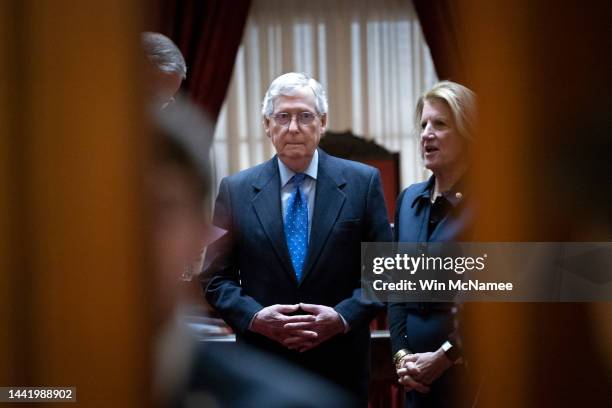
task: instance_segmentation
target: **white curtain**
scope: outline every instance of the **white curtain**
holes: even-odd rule
[[[273,147],[262,129],[261,102],[270,82],[282,73],[294,71],[307,73],[323,84],[328,91],[329,107],[328,129],[334,131],[350,130],[356,135],[371,139],[392,151],[401,152],[401,188],[426,177],[417,149],[417,141],[411,135],[414,109],[417,97],[437,81],[429,50],[424,40],[411,0],[355,0],[254,0],[242,43],[239,50],[230,87],[216,127],[214,143],[214,157],[217,183],[225,176],[260,163],[274,156]]]

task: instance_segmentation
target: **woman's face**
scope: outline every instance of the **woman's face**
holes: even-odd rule
[[[434,174],[455,171],[465,160],[465,140],[458,134],[452,112],[446,102],[440,99],[431,99],[425,100],[420,122],[420,145],[425,167],[432,171]]]

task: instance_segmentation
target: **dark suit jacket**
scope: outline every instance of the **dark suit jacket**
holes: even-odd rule
[[[473,218],[473,206],[465,198],[455,201],[449,212],[438,224],[428,239],[427,233],[430,209],[430,192],[434,182],[433,176],[428,181],[411,185],[399,195],[396,206],[394,238],[395,242],[443,242],[469,240]],[[435,351],[449,336],[453,329],[453,322],[450,310],[452,303],[430,303],[420,304],[415,302],[389,303],[389,320],[393,354],[403,348],[416,352]],[[410,327],[410,313],[425,315],[427,311],[442,312],[443,317],[439,314],[431,314],[421,322],[424,326],[413,320],[413,325],[420,324],[416,327]],[[461,194],[466,195],[465,190]]]
[[[279,171],[276,157],[267,162],[223,179],[216,202],[214,224],[228,230],[228,234],[209,248],[203,277],[206,281],[205,292],[206,299],[235,330],[238,342],[245,342],[285,357],[363,395],[367,393],[369,362],[369,322],[383,305],[361,299],[360,278],[360,241],[388,241],[392,239],[378,171],[370,166],[329,156],[319,149],[319,163],[314,210],[307,257],[301,281],[297,281],[290,259],[285,239],[281,208]],[[292,351],[275,342],[248,330],[252,317],[263,307],[276,304],[295,304],[301,302],[331,306],[344,317],[350,328],[349,332],[335,337],[304,354]]]
[[[469,202],[469,195],[462,191],[464,199],[453,199],[456,188],[449,194],[454,203],[449,212],[438,224],[428,239],[427,234],[430,210],[430,192],[434,182],[433,176],[429,181],[411,185],[399,195],[396,206],[394,238],[395,242],[441,242],[469,240],[474,213],[473,203]],[[415,353],[436,351],[448,339],[456,346],[458,342],[454,330],[454,317],[451,312],[452,303],[432,303],[406,302],[404,303],[389,303],[388,311],[392,350],[392,354],[403,348]],[[415,391],[408,394],[406,405],[410,407],[441,407],[460,406],[451,390],[460,380],[456,378],[461,375],[461,368],[451,368],[434,382],[429,394],[420,394]]]

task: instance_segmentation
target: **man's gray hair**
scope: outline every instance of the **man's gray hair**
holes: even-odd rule
[[[277,96],[281,95],[286,96],[294,96],[298,92],[304,89],[309,89],[313,92],[315,100],[315,105],[316,113],[320,115],[327,114],[328,108],[327,96],[324,88],[319,82],[306,74],[291,72],[282,75],[276,78],[270,85],[266,93],[262,103],[262,116],[269,117],[273,114],[274,106],[274,102]]]
[[[166,72],[179,74],[182,79],[186,79],[187,68],[184,58],[179,49],[169,38],[162,34],[154,32],[143,32],[141,35],[141,44],[148,59],[160,70]]]

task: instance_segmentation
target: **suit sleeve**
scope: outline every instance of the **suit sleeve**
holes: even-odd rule
[[[373,169],[369,180],[366,203],[364,222],[364,227],[361,240],[363,242],[390,242],[392,239],[392,234],[388,219],[379,172]],[[380,310],[384,309],[384,304],[377,302],[367,301],[362,298],[361,280],[359,281],[357,287],[353,292],[352,296],[344,300],[335,306],[335,310],[343,316],[351,329],[353,329],[367,325],[376,315]]]
[[[239,247],[237,243],[237,232],[233,220],[230,188],[227,179],[223,179],[220,186],[219,193],[216,200],[213,221],[215,225],[228,231],[223,237],[215,242],[208,248],[201,280],[205,295],[207,301],[236,332],[243,332],[247,330],[254,315],[264,307],[251,297],[243,294],[240,282],[238,262],[239,254]]]
[[[407,338],[406,329],[407,305],[406,303],[388,303],[388,315],[392,354],[394,354],[401,349],[409,349]],[[396,203],[394,221],[393,237],[395,242],[399,242],[399,216],[403,199],[406,192],[405,189],[399,196]]]

